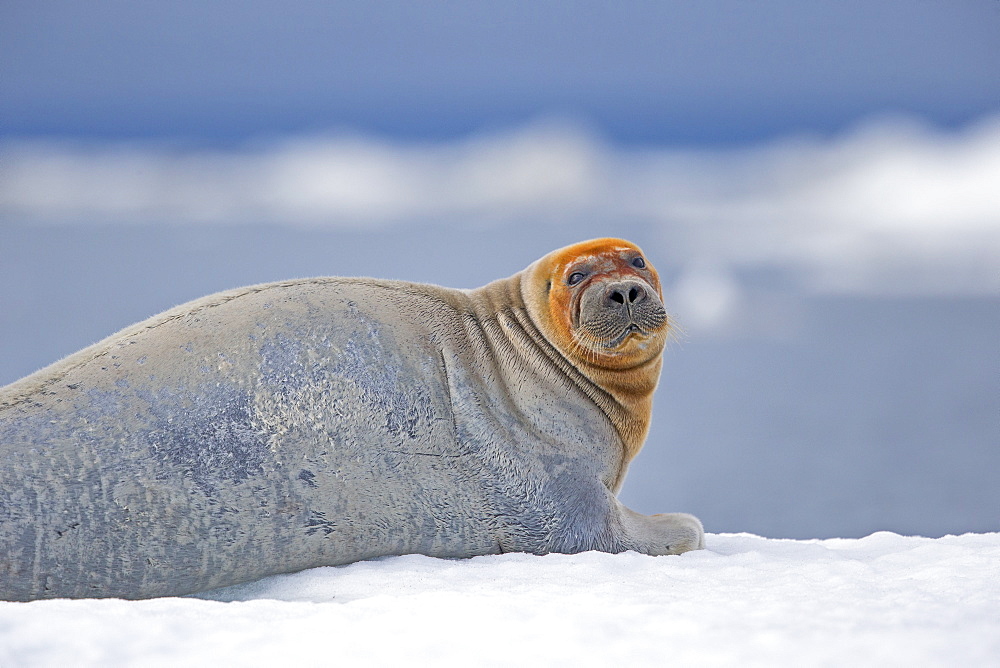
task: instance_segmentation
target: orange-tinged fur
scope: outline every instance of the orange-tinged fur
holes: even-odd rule
[[[626,464],[638,453],[647,435],[651,417],[652,395],[658,381],[662,363],[662,353],[670,328],[669,321],[646,337],[635,335],[628,337],[614,350],[589,348],[577,334],[580,299],[585,290],[598,289],[603,282],[628,278],[642,280],[662,302],[662,291],[658,275],[649,260],[636,245],[620,239],[602,238],[579,243],[554,251],[529,267],[521,276],[521,293],[531,318],[546,337],[581,373],[606,392],[606,396],[593,397],[604,409],[619,433],[625,446],[624,459]],[[569,276],[582,269],[586,271],[587,277],[574,286],[569,285]],[[645,260],[646,268],[636,268],[630,263],[639,254]]]

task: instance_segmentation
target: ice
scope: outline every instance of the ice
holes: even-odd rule
[[[123,141],[97,143],[29,139],[0,143],[5,163],[0,179],[0,216],[8,221],[44,225],[271,225],[342,230],[413,227],[432,222],[452,228],[510,226],[527,221],[558,221],[570,228],[594,221],[639,223],[661,230],[663,246],[701,267],[788,267],[805,273],[809,285],[825,290],[993,294],[1000,286],[996,257],[1000,249],[1000,116],[986,116],[965,128],[943,132],[910,118],[875,118],[833,137],[789,136],[755,145],[712,149],[614,146],[581,124],[541,121],[508,131],[437,142],[406,142],[342,132],[262,141],[225,149]]]
[[[872,665],[994,665],[1000,658],[1000,533],[970,534],[933,539],[880,532],[861,539],[775,540],[748,534],[708,534],[707,549],[673,557],[650,557],[634,553],[558,555],[509,554],[445,561],[416,555],[387,558],[278,576],[193,597],[147,600],[64,600],[0,604],[0,665],[132,665],[155,666],[200,665],[511,665]]]

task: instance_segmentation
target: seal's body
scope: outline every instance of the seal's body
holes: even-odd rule
[[[556,251],[573,258],[586,257],[595,268],[582,278],[548,256],[520,274],[473,291],[369,279],[324,278],[269,284],[214,295],[156,316],[0,390],[0,599],[19,600],[60,597],[145,597],[190,593],[321,565],[342,564],[376,556],[413,553],[452,558],[519,550],[532,553],[636,550],[651,554],[677,553],[702,546],[701,526],[689,515],[640,516],[615,499],[627,465],[644,438],[667,324],[653,270],[620,271],[623,258],[640,252],[625,241],[601,240]],[[589,340],[587,318],[602,314],[611,339]],[[617,259],[602,270],[594,262],[613,255]],[[650,314],[643,317],[637,303],[647,300]],[[620,370],[603,358],[625,360]]]

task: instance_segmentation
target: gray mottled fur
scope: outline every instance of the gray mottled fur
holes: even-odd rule
[[[453,558],[504,552],[642,551],[656,555],[700,546],[698,521],[683,515],[641,516],[621,506],[614,495],[624,473],[620,439],[609,420],[581,388],[586,384],[540,337],[522,308],[491,310],[465,292],[397,282],[328,278],[271,284],[214,295],[146,320],[0,391],[0,599],[15,600],[61,597],[151,597],[195,592],[316,566],[343,564],[375,556],[414,553]]]

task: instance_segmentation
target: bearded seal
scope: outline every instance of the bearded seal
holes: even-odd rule
[[[265,284],[211,295],[142,322],[0,390],[0,599],[17,600],[65,597],[143,598],[192,593],[313,567],[409,553],[455,558],[515,551],[533,553],[633,550],[651,555],[674,554],[703,547],[703,528],[696,518],[681,513],[643,516],[623,506],[616,498],[628,465],[645,439],[669,326],[656,271],[636,245],[618,239],[599,239],[556,250],[514,276],[471,291],[367,278],[321,278]]]

